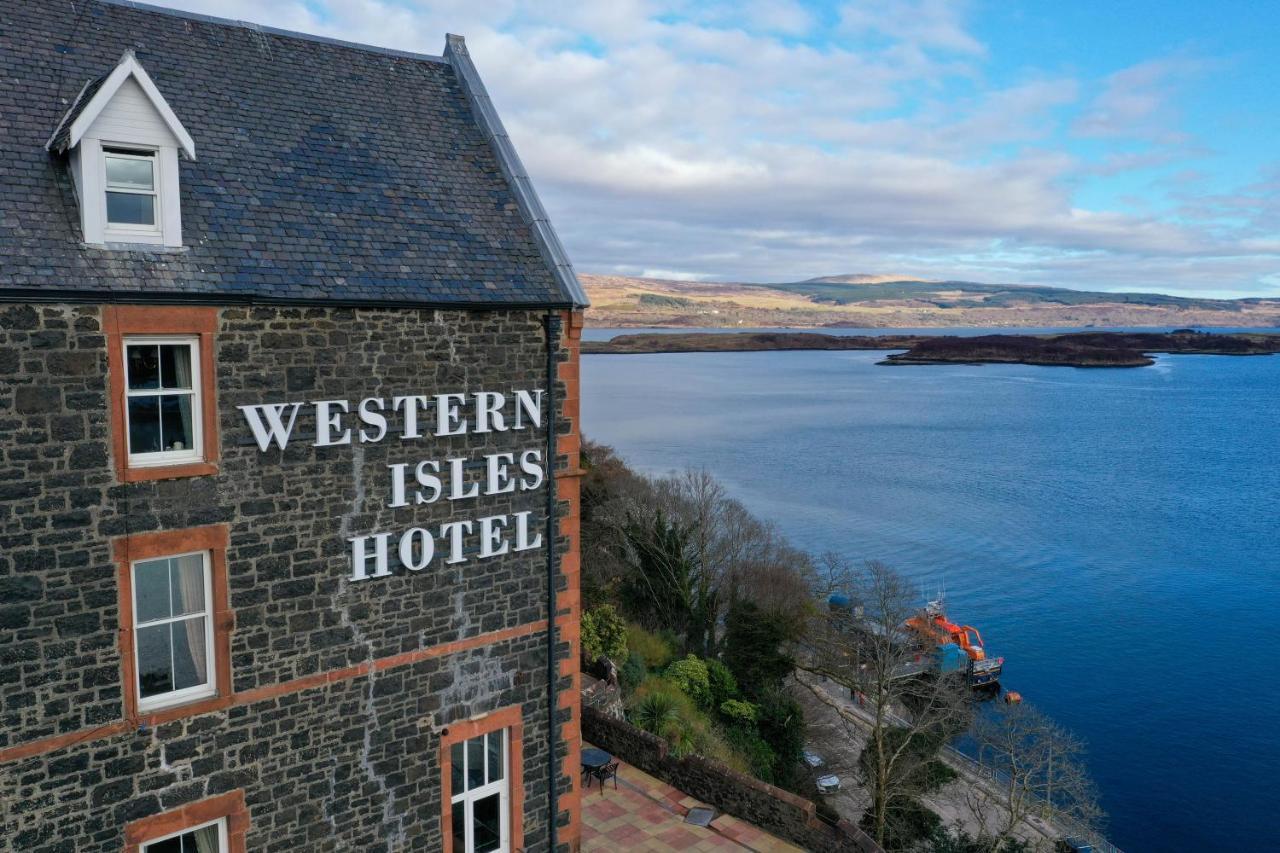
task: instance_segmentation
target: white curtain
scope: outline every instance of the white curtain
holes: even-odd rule
[[[205,584],[204,580],[205,566],[205,556],[197,554],[175,559],[175,573],[180,589],[183,611],[188,613],[199,611],[205,612],[206,616],[202,619],[187,619],[184,624],[193,667],[203,683],[207,680],[207,651],[205,647],[206,637],[205,623],[209,616],[209,605],[204,600]]]
[[[186,346],[176,347],[174,362],[177,383],[180,387],[193,389],[192,382],[191,359],[191,349]],[[183,435],[181,439],[184,443],[184,449],[191,449],[194,441],[194,432],[192,422],[192,402],[194,395],[179,395],[179,412],[183,427]],[[168,449],[172,449],[173,440],[166,436],[169,445]]]
[[[197,853],[222,853],[220,846],[220,826],[216,823],[197,830],[193,833],[195,841]]]

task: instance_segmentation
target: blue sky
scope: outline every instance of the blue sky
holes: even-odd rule
[[[1243,2],[1056,2],[901,0],[695,2],[688,0],[607,0],[530,3],[500,0],[168,0],[173,6],[419,52],[440,53],[445,31],[462,34],[573,258],[582,271],[718,280],[781,281],[839,273],[870,272],[1212,296],[1280,296],[1280,50],[1280,4]]]

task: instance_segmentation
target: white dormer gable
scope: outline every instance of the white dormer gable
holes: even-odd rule
[[[131,50],[109,74],[86,84],[46,145],[51,152],[68,154],[80,209],[85,242],[94,245],[153,244],[174,247],[182,246],[178,151],[195,160],[195,144]]]

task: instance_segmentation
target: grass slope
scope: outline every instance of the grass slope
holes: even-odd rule
[[[865,284],[816,279],[794,283],[750,285],[807,296],[817,301],[840,305],[889,300],[915,300],[929,303],[939,308],[984,307],[1048,304],[1072,306],[1104,303],[1239,312],[1245,305],[1261,300],[1224,300],[1189,298],[1150,293],[1113,293],[1082,291],[1046,286],[1007,285],[957,281],[932,282],[909,280]]]

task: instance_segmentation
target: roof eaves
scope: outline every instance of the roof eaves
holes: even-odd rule
[[[562,292],[576,307],[583,308],[589,306],[589,300],[558,237],[525,169],[470,58],[463,37],[449,33],[443,57],[453,68],[460,85],[470,104],[477,123],[490,143],[502,172],[543,258]]]

